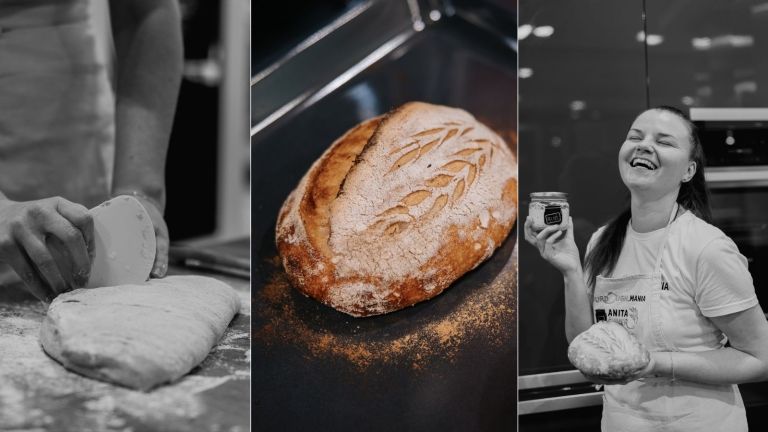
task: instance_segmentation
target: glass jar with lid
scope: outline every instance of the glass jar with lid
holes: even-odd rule
[[[539,231],[549,226],[556,225],[563,229],[568,226],[569,216],[569,204],[567,200],[567,193],[559,192],[535,192],[530,194],[529,215],[533,221],[532,227],[535,231]]]

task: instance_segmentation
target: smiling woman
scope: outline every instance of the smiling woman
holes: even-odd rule
[[[768,379],[768,326],[757,300],[746,260],[731,239],[711,224],[707,189],[703,173],[704,157],[694,126],[683,113],[674,108],[662,106],[645,111],[634,120],[618,155],[619,173],[631,196],[631,206],[591,236],[583,268],[574,238],[572,221],[566,228],[550,227],[535,232],[529,219],[525,225],[526,240],[537,247],[541,255],[563,273],[565,285],[566,333],[569,341],[590,328],[595,321],[612,321],[621,324],[649,350],[650,360],[646,366],[621,379],[611,380],[598,375],[589,379],[605,385],[602,429],[612,431],[642,431],[672,426],[673,430],[746,431],[747,427],[744,405],[736,384]]]
[[[696,171],[697,165],[690,157],[694,144],[690,142],[688,130],[684,124],[680,122],[676,115],[666,110],[659,109],[646,111],[638,117],[632,126],[624,143],[619,153],[619,165],[623,180],[629,188],[631,184],[636,187],[651,186],[657,183],[656,177],[663,177],[663,183],[652,189],[664,191],[675,190],[669,185],[688,182]]]
[[[695,126],[682,112],[673,107],[661,106],[646,111],[639,115],[632,125],[626,139],[619,152],[618,162],[620,174],[625,185],[630,190],[633,204],[639,208],[648,209],[650,203],[660,201],[669,203],[669,208],[675,201],[701,219],[707,222],[712,220],[704,172],[704,155]],[[589,282],[593,286],[599,273],[612,271],[619,257],[626,227],[633,215],[629,207],[606,226],[604,232],[585,259],[585,268],[588,272]],[[653,218],[634,218],[632,225],[642,232],[653,231],[654,227],[664,222],[669,209]]]

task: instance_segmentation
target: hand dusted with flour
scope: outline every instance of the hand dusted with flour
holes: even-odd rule
[[[517,164],[514,156],[502,139],[463,110],[412,101],[383,116],[363,122],[338,139],[313,165],[282,206],[277,225],[277,245],[285,268],[293,284],[304,293],[338,310],[354,316],[366,316],[391,312],[436,296],[459,277],[489,257],[509,233],[517,215]]]

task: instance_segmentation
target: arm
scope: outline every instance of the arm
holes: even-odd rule
[[[112,195],[131,194],[138,198],[147,209],[154,223],[158,247],[152,276],[162,277],[167,269],[168,231],[162,216],[165,204],[165,161],[180,83],[183,58],[182,53],[181,26],[177,2],[173,0],[114,0],[109,3],[117,58],[116,73],[116,144]]]
[[[710,384],[735,384],[768,380],[768,324],[759,304],[744,311],[710,319],[716,326],[729,336],[731,347],[697,353],[683,352],[666,353],[662,352],[651,353],[654,365],[650,373],[672,377],[674,368],[674,378]]]
[[[563,274],[565,290],[565,329],[567,341],[571,342],[575,336],[589,328],[592,324],[592,298],[584,282],[579,252],[574,240],[573,231],[573,223],[571,219],[566,230],[561,230],[556,226],[548,227],[537,233],[533,231],[532,226],[533,221],[528,217],[524,225],[525,238],[529,243],[537,247],[542,257],[553,265]]]
[[[730,384],[764,380],[768,379],[768,323],[755,297],[753,282],[748,270],[746,258],[740,254],[736,245],[729,239],[722,237],[710,242],[703,250],[696,261],[696,290],[694,294],[696,305],[730,340],[730,347],[697,353],[685,352],[653,353],[655,373],[676,378],[711,384]],[[739,304],[744,304],[739,311]]]
[[[576,336],[585,331],[593,324],[592,315],[592,297],[585,284],[582,270],[580,266],[577,270],[571,271],[564,273],[565,299],[566,308],[565,315],[565,332],[567,340],[570,343]]]

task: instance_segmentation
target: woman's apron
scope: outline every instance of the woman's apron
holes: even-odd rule
[[[695,383],[663,377],[648,377],[622,385],[605,385],[602,431],[618,432],[631,431],[713,431],[734,432],[747,431],[746,415],[740,395],[735,385],[718,386]],[[665,229],[652,274],[644,274],[615,278],[596,277],[593,307],[595,320],[615,321],[623,325],[644,344],[649,351],[676,351],[674,344],[665,338],[663,327],[676,324],[674,314],[664,306],[663,297],[670,288],[661,271],[661,260],[669,238],[670,228],[679,207],[676,203]]]
[[[88,207],[94,206],[108,198],[111,161],[107,162],[113,150],[114,130],[114,100],[105,65],[97,60],[94,37],[89,20],[87,0],[0,0],[0,189],[9,199],[21,201],[60,196]],[[4,271],[0,262],[0,286]]]

